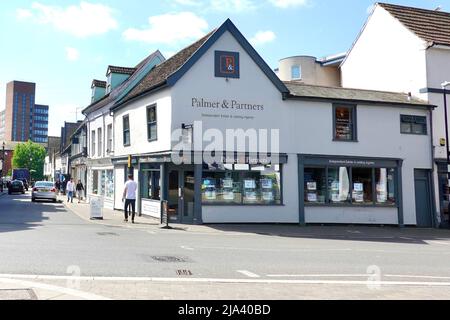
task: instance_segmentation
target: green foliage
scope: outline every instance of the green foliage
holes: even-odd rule
[[[42,180],[45,160],[46,155],[46,151],[44,147],[31,141],[27,141],[29,142],[18,144],[15,149],[12,163],[14,169],[29,169],[31,174],[32,179],[35,181]]]

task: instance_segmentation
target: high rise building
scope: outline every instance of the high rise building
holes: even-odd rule
[[[3,117],[0,113],[0,139],[8,141],[13,141],[18,142],[31,140],[40,143],[47,143],[48,139],[48,128],[49,106],[35,104],[36,84],[27,82],[13,81],[7,84],[5,109],[3,112]]]

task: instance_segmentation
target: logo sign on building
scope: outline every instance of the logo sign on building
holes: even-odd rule
[[[216,51],[215,54],[215,76],[223,78],[233,78],[237,79],[240,78],[240,67],[239,54],[238,52]]]

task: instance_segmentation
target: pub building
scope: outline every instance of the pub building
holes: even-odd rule
[[[231,21],[227,20],[222,26],[155,67],[121,100],[111,107],[114,126],[114,155],[115,209],[122,209],[122,190],[128,174],[132,173],[139,186],[138,211],[145,215],[161,218],[161,201],[168,201],[170,220],[185,224],[244,223],[341,224],[366,224],[410,226],[435,226],[434,186],[431,182],[433,166],[431,126],[431,113],[434,107],[407,94],[310,85],[299,82],[282,82],[244,37]],[[257,132],[258,144],[265,146],[256,153],[247,145],[237,152],[226,136],[231,129],[237,138]],[[224,146],[214,149],[225,161],[189,161],[208,151],[213,143]],[[183,132],[186,144],[192,143],[193,151],[180,153],[174,132]],[[216,141],[221,134],[225,141]]]

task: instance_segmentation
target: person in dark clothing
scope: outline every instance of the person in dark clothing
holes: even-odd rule
[[[76,190],[78,198],[78,203],[82,203],[81,202],[83,199],[83,197],[85,189],[83,183],[79,180],[76,187]]]

